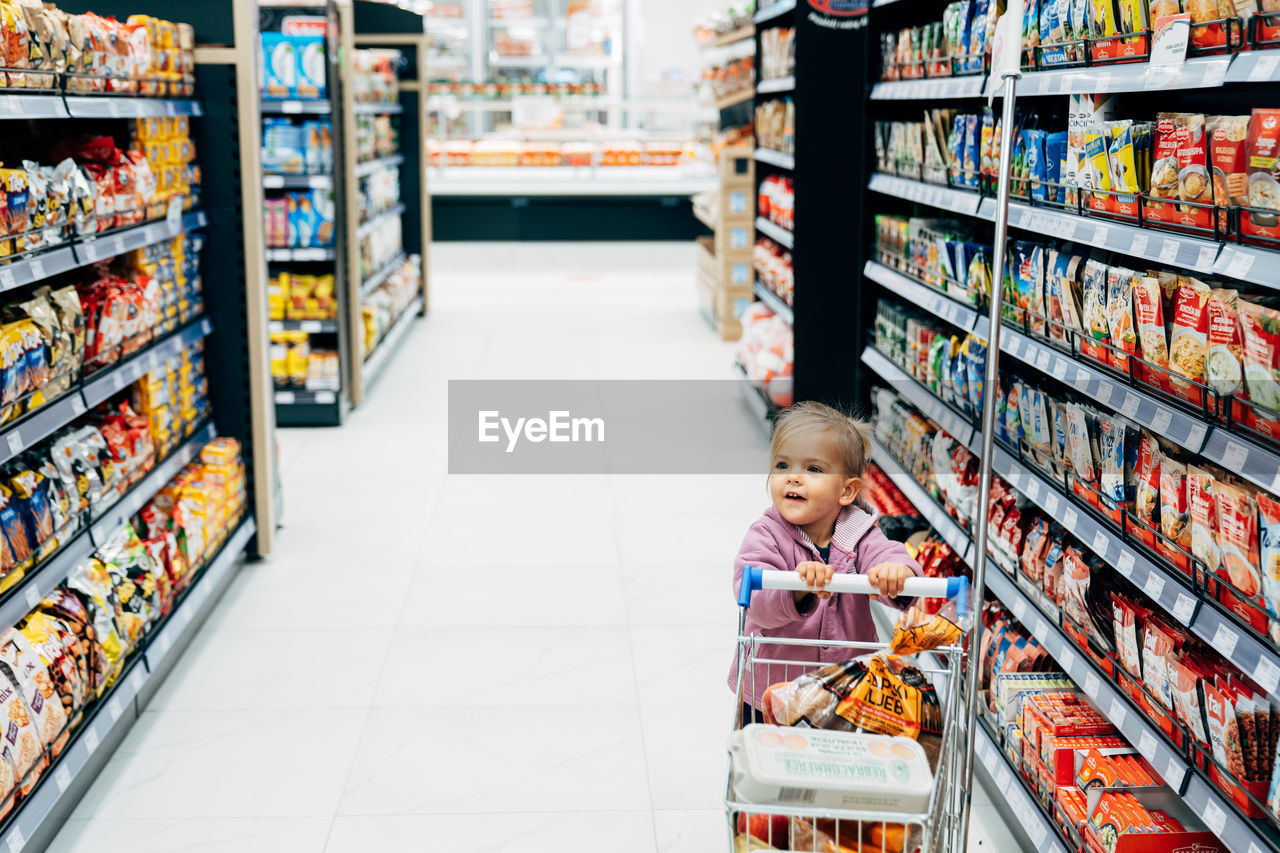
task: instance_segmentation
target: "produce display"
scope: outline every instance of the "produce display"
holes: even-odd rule
[[[420,273],[421,259],[417,256],[410,256],[392,272],[390,276],[362,299],[362,318],[364,333],[364,352],[369,355],[373,353],[391,327],[398,321],[421,291]]]
[[[704,89],[714,99],[725,98],[736,93],[755,90],[755,55],[748,55],[703,68],[702,75]]]
[[[433,166],[463,167],[468,166],[484,167],[599,166],[677,166],[692,159],[691,146],[685,143],[660,141],[642,143],[635,141],[620,141],[596,143],[583,141],[559,143],[542,141],[530,142],[502,139],[440,141],[429,138],[427,148]]]
[[[755,127],[758,146],[786,154],[795,154],[795,104],[789,96],[785,98],[768,100],[757,105],[755,111]]]
[[[724,35],[752,25],[756,4],[753,0],[747,2],[731,4],[722,10],[698,19],[695,23],[694,30],[695,39],[702,45],[709,42],[719,35]]]
[[[794,297],[794,274],[791,252],[768,238],[762,237],[757,239],[753,252],[753,264],[759,281],[780,297],[788,305],[792,305]]]
[[[32,795],[50,763],[59,756],[95,706],[172,611],[175,604],[237,524],[245,509],[246,477],[238,442],[223,436],[207,443],[198,456],[90,558],[71,570],[67,579],[0,638],[0,701],[8,712],[9,733],[0,752],[0,817]],[[68,477],[73,488],[77,475],[98,486],[97,476],[109,474],[116,465],[102,440],[110,423],[101,432],[89,426],[97,438],[78,444],[64,463],[57,454],[41,468],[22,471],[2,493],[0,545],[26,544],[28,534],[6,519],[19,516],[22,524],[45,525],[70,501],[62,484]]]
[[[794,340],[792,328],[786,321],[774,314],[762,302],[749,305],[740,320],[743,329],[736,356],[737,362],[744,370],[748,380],[764,391],[775,406],[790,406],[793,400],[792,376],[794,365]]]

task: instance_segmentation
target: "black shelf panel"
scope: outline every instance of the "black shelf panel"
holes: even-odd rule
[[[203,210],[186,213],[179,218],[159,220],[114,231],[72,243],[77,266],[83,266],[165,241],[186,232],[208,226],[208,216]]]

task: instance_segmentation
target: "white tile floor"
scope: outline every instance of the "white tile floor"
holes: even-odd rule
[[[695,313],[693,245],[452,245],[433,247],[432,315],[418,326],[360,411],[340,430],[281,431],[286,523],[271,561],[247,567],[51,848],[59,853],[208,851],[318,853],[381,851],[716,853],[725,850],[722,797],[725,739],[733,705],[725,681],[736,621],[727,574],[742,532],[764,507],[762,479],[752,477],[481,478],[446,475],[446,381],[450,378],[728,378],[732,345],[720,343]],[[979,786],[970,846],[1006,851],[1017,846]],[[536,569],[552,569],[561,580],[550,587],[534,579]]]

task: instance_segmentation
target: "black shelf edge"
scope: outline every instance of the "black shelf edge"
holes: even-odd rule
[[[757,26],[774,21],[782,16],[793,12],[796,6],[796,0],[782,0],[756,12],[754,17],[754,21]]]
[[[120,362],[93,374],[85,380],[82,388],[84,403],[89,409],[103,402],[158,366],[163,360],[179,354],[190,347],[197,341],[212,333],[212,322],[207,318],[201,318],[169,336],[129,356]]]
[[[789,325],[794,325],[794,313],[792,307],[788,305],[762,282],[758,280],[753,284],[753,291],[756,297],[770,308],[773,312],[784,320]]]
[[[325,174],[301,175],[293,174],[263,173],[263,189],[291,189],[316,188],[320,189],[333,188],[333,179],[331,175]]]
[[[208,216],[204,210],[185,213],[180,218],[159,220],[107,233],[87,239],[76,240],[70,246],[74,250],[76,266],[84,266],[141,248],[163,242],[179,235],[208,225]],[[30,264],[40,260],[38,256],[22,263]]]
[[[795,160],[794,155],[787,154],[766,148],[756,148],[754,154],[754,158],[757,162],[761,162],[785,169],[790,170],[795,170]]]
[[[268,248],[265,252],[267,262],[272,263],[305,262],[324,262],[336,260],[336,251],[332,248]]]
[[[339,399],[339,391],[329,390],[278,389],[273,392],[275,405],[280,406],[337,406]]]

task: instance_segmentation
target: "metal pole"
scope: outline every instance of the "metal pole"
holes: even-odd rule
[[[966,748],[964,752],[964,790],[971,793],[977,721],[979,678],[978,665],[981,636],[981,603],[984,589],[987,560],[987,515],[991,480],[998,380],[999,345],[1002,309],[1002,293],[1006,250],[1016,87],[1020,72],[1013,70],[1004,73],[1001,150],[993,247],[991,290],[989,301],[989,325],[983,394],[979,492],[975,518],[976,530],[972,585],[973,605],[970,609],[973,622],[970,632],[966,686]],[[966,847],[971,813],[971,794],[964,798],[960,840]]]

